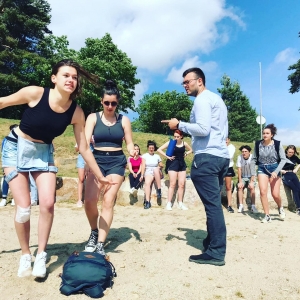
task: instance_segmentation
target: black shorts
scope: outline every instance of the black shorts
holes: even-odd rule
[[[186,171],[186,164],[184,160],[178,160],[176,159],[172,161],[171,160],[167,160],[166,165],[165,172],[168,173],[168,171],[173,171],[177,172]]]
[[[126,175],[125,174],[125,170],[127,163],[126,157],[125,156],[122,150],[118,151],[104,151],[96,150],[96,149],[93,151],[94,157],[103,175],[106,176],[112,174],[116,174],[122,176]]]
[[[233,167],[229,167],[227,172],[225,176],[226,177],[235,177],[235,173]]]

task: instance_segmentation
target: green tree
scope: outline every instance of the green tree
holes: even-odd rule
[[[40,56],[37,48],[40,41],[44,38],[45,34],[52,33],[47,27],[50,22],[50,5],[44,0],[0,0],[0,79],[1,83],[0,88],[0,97],[5,96],[14,92],[27,85],[38,84],[30,74],[35,72],[35,67],[43,61],[43,57]],[[0,111],[0,117],[20,118],[21,108],[18,106],[14,107],[10,107]]]
[[[296,63],[290,66],[289,66],[288,70],[295,70],[294,73],[293,73],[288,76],[288,80],[290,80],[291,84],[291,86],[289,90],[289,92],[293,94],[294,93],[299,92],[300,88],[300,58]],[[300,31],[299,33],[299,38],[300,36]]]
[[[164,119],[168,119],[173,117],[184,121],[188,121],[190,116],[190,112],[192,108],[193,103],[188,96],[183,93],[178,93],[175,91],[168,91],[164,93],[154,92],[150,95],[147,94],[141,99],[137,108],[137,112],[139,113],[139,117],[134,123],[134,129],[143,132],[153,133],[164,134],[168,132],[167,126],[163,125],[160,121]]]
[[[128,112],[128,109],[135,111],[134,101],[133,98],[135,95],[134,90],[136,85],[141,81],[136,78],[136,73],[137,67],[132,65],[131,59],[114,44],[110,35],[106,34],[102,39],[94,39],[90,38],[86,39],[86,46],[80,49],[78,55],[78,61],[86,70],[98,76],[100,80],[100,86],[98,87],[93,86],[92,84],[88,83],[83,86],[83,92],[77,101],[87,115],[92,112],[98,111],[102,109],[99,99],[102,87],[101,86],[107,79],[112,79],[116,81],[121,94],[121,100],[118,109],[121,111]]]
[[[251,142],[260,138],[260,126],[256,123],[257,111],[251,107],[250,102],[246,95],[243,94],[240,88],[240,84],[237,82],[231,82],[230,77],[224,74],[221,81],[222,88],[218,88],[218,92],[219,92],[226,105],[228,110],[228,114],[229,130],[231,140],[236,141],[247,142]]]

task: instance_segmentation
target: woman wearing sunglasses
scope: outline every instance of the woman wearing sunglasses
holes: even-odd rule
[[[113,209],[118,191],[124,179],[125,170],[127,163],[126,157],[122,150],[122,143],[124,138],[131,157],[134,155],[134,145],[132,139],[131,123],[129,119],[115,111],[120,100],[120,94],[114,81],[107,80],[102,91],[101,98],[101,103],[103,107],[103,111],[90,114],[87,119],[85,130],[87,141],[90,141],[93,134],[94,138],[94,149],[93,153],[96,161],[103,174],[109,179],[117,183],[104,193],[103,197],[102,208],[98,225],[98,218],[99,214],[97,204],[100,196],[100,192],[103,186],[91,172],[86,179],[85,200],[85,210],[91,229],[91,233],[85,249],[88,252],[96,252],[105,255],[104,247],[104,243],[108,234],[113,218]]]
[[[251,182],[254,182],[255,178],[255,166],[257,163],[258,167],[257,174],[261,200],[265,215],[266,216],[262,219],[262,223],[267,223],[271,222],[271,218],[269,212],[269,205],[267,195],[268,188],[268,184],[270,184],[271,192],[273,198],[277,205],[280,218],[283,219],[285,218],[285,213],[282,204],[280,193],[281,176],[280,172],[283,167],[287,161],[283,148],[280,141],[273,139],[277,132],[277,128],[273,124],[269,124],[264,128],[263,133],[263,140],[255,142],[255,150],[252,157],[251,162]]]

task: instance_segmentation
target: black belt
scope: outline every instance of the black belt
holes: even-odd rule
[[[123,152],[123,150],[113,151],[106,151],[98,150],[94,149],[93,152],[93,154],[97,155],[108,156],[117,156],[125,154]]]
[[[8,136],[4,137],[11,142],[16,143],[17,143],[18,139],[18,135],[14,132],[14,130],[11,131],[12,135],[16,138],[13,138]]]

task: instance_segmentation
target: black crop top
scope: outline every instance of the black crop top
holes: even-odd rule
[[[60,135],[65,131],[66,127],[70,124],[75,110],[77,106],[77,102],[73,101],[67,111],[62,113],[58,113],[54,111],[50,108],[49,101],[49,96],[50,88],[44,88],[44,92],[40,101],[32,108],[28,106],[23,113],[21,121],[19,126],[21,131],[28,135],[32,138],[37,140],[41,140],[47,144],[51,144],[54,138]]]
[[[291,156],[293,157],[287,157],[286,155],[286,158],[292,162],[292,164],[288,162],[286,163],[282,169],[283,170],[287,171],[291,171],[295,168],[296,164],[300,164],[300,159],[295,155]]]
[[[118,148],[122,147],[122,144],[124,136],[124,130],[122,126],[122,119],[123,115],[119,113],[118,119],[116,116],[116,122],[114,125],[110,126],[106,126],[103,122],[100,116],[100,113],[96,113],[96,118],[97,118],[93,133],[94,137],[95,147],[111,147]]]

